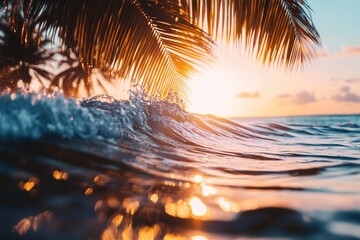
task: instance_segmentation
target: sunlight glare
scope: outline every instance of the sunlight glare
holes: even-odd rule
[[[217,193],[217,191],[214,187],[206,185],[207,184],[203,184],[202,187],[202,195],[206,197],[209,196],[213,195]]]
[[[206,215],[207,211],[207,207],[199,198],[195,197],[189,201],[189,203],[191,207],[191,211],[194,216],[202,216]]]
[[[204,181],[203,177],[200,175],[196,175],[194,176],[194,180],[196,183],[200,183]]]
[[[245,71],[241,70],[242,66],[235,63],[231,57],[223,55],[211,66],[207,72],[203,72],[199,77],[191,80],[189,85],[191,90],[190,93],[190,103],[187,109],[191,112],[203,114],[212,114],[225,117],[226,116],[235,116],[238,109],[236,97],[246,82],[250,79],[245,75]]]
[[[202,236],[195,236],[191,238],[193,239],[191,240],[208,240],[206,237]]]
[[[226,198],[221,197],[217,199],[217,202],[221,208],[222,209],[227,212],[238,212],[240,211],[240,207],[239,204],[231,202],[231,201],[224,199]]]
[[[206,76],[202,80],[198,79],[191,83],[190,84],[191,91],[190,104],[188,110],[191,112],[203,114],[228,115],[232,115],[231,102],[233,101],[233,97],[236,93],[233,86],[230,81],[227,81],[221,70],[214,69]]]

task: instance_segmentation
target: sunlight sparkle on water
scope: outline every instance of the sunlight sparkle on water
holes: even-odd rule
[[[138,210],[139,206],[140,206],[139,201],[129,198],[125,198],[122,205],[125,209],[128,214],[133,215],[134,215],[137,210]]]
[[[190,239],[194,240],[208,240],[206,237],[202,236],[195,236]]]
[[[120,214],[116,214],[115,217],[114,215],[111,221],[112,224],[117,227],[122,223],[124,217],[122,217],[124,216]]]
[[[32,177],[28,180],[30,181],[25,182],[21,181],[18,185],[19,188],[21,189],[29,192],[30,191],[34,188],[39,181],[36,177]]]
[[[213,195],[217,193],[217,191],[214,187],[206,185],[207,184],[203,184],[202,187],[202,195],[207,197],[208,196]]]
[[[221,197],[217,199],[217,202],[221,208],[222,209],[227,212],[238,212],[240,211],[240,207],[239,204],[235,203],[232,202],[222,197]]]
[[[191,211],[194,216],[202,216],[206,215],[207,211],[207,207],[199,198],[195,197],[189,201],[189,203],[191,207]]]
[[[54,179],[59,180],[64,180],[64,181],[68,179],[68,173],[64,171],[56,170],[54,170],[53,175]]]
[[[86,196],[90,196],[93,192],[93,189],[91,188],[87,188],[84,193]]]
[[[194,178],[194,182],[199,183],[203,182],[204,180],[202,176],[200,175],[196,175]]]
[[[164,239],[162,240],[185,240],[188,239],[178,234],[167,233],[164,237]]]
[[[151,202],[156,203],[157,202],[159,197],[158,196],[158,195],[154,193],[155,194],[151,194],[149,197],[150,201],[153,201]]]
[[[157,239],[159,234],[161,231],[161,229],[159,225],[156,224],[152,227],[144,226],[139,229],[138,236],[138,240],[146,239],[151,240]]]

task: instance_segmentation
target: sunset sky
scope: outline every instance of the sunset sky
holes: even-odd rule
[[[217,61],[198,79],[194,79],[190,86],[192,90],[190,112],[209,113],[221,116],[233,117],[238,116],[278,116],[324,114],[337,114],[360,113],[360,0],[308,0],[309,4],[313,10],[313,20],[321,36],[322,46],[318,51],[318,56],[301,70],[294,72],[285,72],[280,68],[269,68],[263,67],[257,62],[246,56],[240,56],[239,51],[219,49]]]

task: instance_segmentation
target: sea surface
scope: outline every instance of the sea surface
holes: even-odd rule
[[[227,119],[214,116],[188,113],[174,103],[149,98],[140,92],[132,91],[128,101],[118,101],[106,94],[82,100],[67,98],[60,94],[28,93],[4,94],[0,96],[0,239],[154,239],[177,240],[246,239],[250,238],[267,239],[360,239],[360,115]]]

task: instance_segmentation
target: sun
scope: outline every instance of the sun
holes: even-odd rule
[[[236,115],[238,110],[236,104],[236,96],[239,91],[240,79],[242,79],[238,72],[235,72],[234,69],[228,66],[224,66],[225,63],[217,63],[209,70],[197,78],[190,81],[190,103],[188,107],[188,111],[196,113],[207,114],[212,114],[223,117]]]

